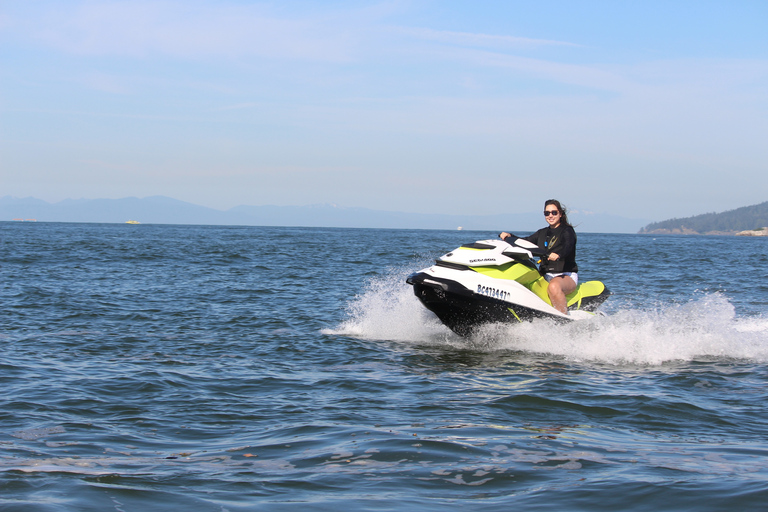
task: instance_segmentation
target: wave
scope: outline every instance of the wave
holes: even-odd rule
[[[480,327],[471,338],[463,338],[451,332],[430,312],[423,307],[404,280],[403,272],[380,277],[369,282],[365,289],[347,305],[347,318],[335,328],[323,330],[325,334],[344,335],[370,340],[382,340],[421,345],[434,345],[457,349],[468,349],[486,352],[509,350],[552,356],[570,361],[588,361],[616,364],[660,365],[668,362],[733,359],[768,362],[768,318],[761,316],[737,317],[734,306],[720,293],[705,294],[685,304],[657,304],[648,309],[630,308],[617,310],[590,320],[561,324],[545,320],[514,324],[492,324]]]

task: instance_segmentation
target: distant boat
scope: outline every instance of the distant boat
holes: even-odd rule
[[[129,220],[125,222],[128,224],[140,224],[140,222],[135,220]]]

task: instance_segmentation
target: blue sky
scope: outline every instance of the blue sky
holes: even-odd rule
[[[262,2],[238,0],[24,1],[0,0],[0,194],[48,200],[164,195],[223,210],[241,204],[303,205],[321,203],[395,211],[482,214],[537,212],[547,197],[559,197],[569,208],[656,220],[731,209],[768,200],[768,2],[648,1],[298,1]]]

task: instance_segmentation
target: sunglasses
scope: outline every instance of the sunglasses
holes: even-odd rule
[[[553,210],[551,211],[544,211],[544,216],[555,216],[560,214],[561,213],[557,210]]]

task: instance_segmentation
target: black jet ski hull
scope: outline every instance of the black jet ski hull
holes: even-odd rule
[[[434,313],[443,324],[461,336],[469,336],[476,327],[483,324],[500,322],[509,323],[517,323],[542,318],[552,319],[561,322],[571,322],[570,318],[488,296],[475,293],[467,289],[458,283],[445,280],[437,281],[434,277],[421,273],[414,273],[406,281],[413,286],[414,294],[426,308]],[[611,294],[606,288],[601,295],[583,299],[579,310],[592,312]]]
[[[408,278],[408,282],[413,285],[414,294],[426,308],[434,313],[443,324],[461,336],[469,336],[476,327],[483,324],[501,322],[508,322],[515,323],[532,320],[538,318],[550,318],[560,321],[569,321],[558,316],[520,305],[514,305],[502,300],[474,293],[456,283],[442,283],[448,290],[437,284],[424,284],[424,274],[415,273]]]

